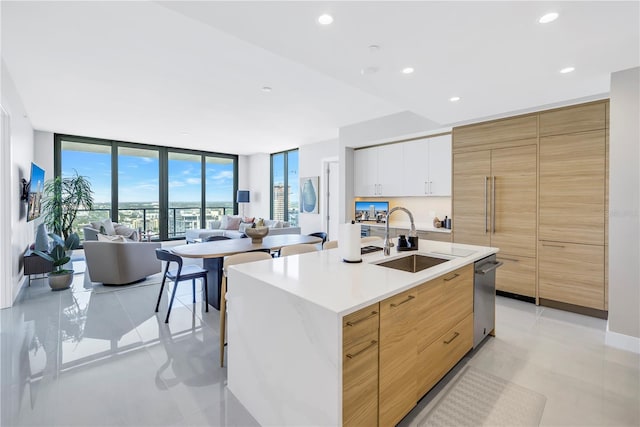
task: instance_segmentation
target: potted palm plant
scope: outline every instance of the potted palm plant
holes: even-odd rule
[[[44,188],[44,194],[43,209],[45,213],[44,219],[47,226],[53,233],[66,239],[73,233],[74,222],[80,209],[91,210],[93,207],[93,191],[91,187],[91,183],[87,177],[79,175],[75,170],[74,175],[69,177],[56,177],[52,180],[46,182]]]
[[[79,238],[76,233],[72,233],[68,238],[64,240],[59,236],[51,232],[49,235],[53,241],[53,246],[49,253],[37,250],[33,252],[43,258],[53,263],[53,270],[49,275],[49,284],[52,290],[61,290],[69,288],[73,280],[74,271],[71,269],[66,269],[65,265],[69,263],[71,259],[69,252],[74,248],[79,246]]]

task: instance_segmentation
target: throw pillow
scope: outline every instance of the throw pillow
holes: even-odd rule
[[[242,222],[245,223],[253,223],[255,221],[255,217],[243,217]]]
[[[106,242],[123,243],[127,243],[128,241],[124,236],[116,235],[111,236],[99,234],[96,236],[98,237],[98,241]]]
[[[99,234],[104,235],[106,235],[106,230],[103,224],[100,225]]]
[[[238,230],[241,222],[242,217],[228,217],[226,227],[221,227],[222,229],[227,230]]]
[[[102,224],[104,227],[107,235],[112,236],[116,234],[114,226],[110,218],[108,218],[102,221]]]
[[[132,240],[137,240],[137,231],[127,226],[118,224],[114,226],[115,230],[115,234],[118,235],[123,236]]]
[[[264,221],[263,219],[264,226],[271,228],[273,228],[275,225],[277,221],[273,220],[265,219]]]
[[[243,224],[242,222],[237,230],[244,233],[247,228],[252,228],[254,224],[252,223],[247,223],[243,222]]]

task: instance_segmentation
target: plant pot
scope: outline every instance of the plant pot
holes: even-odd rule
[[[49,275],[49,284],[52,290],[54,291],[68,289],[73,281],[73,276],[74,272],[72,270],[68,270],[64,273],[59,274],[51,273]]]

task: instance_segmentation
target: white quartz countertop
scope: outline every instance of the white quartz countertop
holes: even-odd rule
[[[364,262],[353,264],[342,262],[339,248],[238,265],[230,267],[230,299],[233,299],[232,284],[233,280],[241,279],[240,275],[233,274],[237,271],[342,316],[433,279],[500,251],[496,248],[423,240],[419,240],[419,251],[397,252],[396,247],[392,248],[391,256],[385,257],[381,251],[361,256]],[[412,273],[376,265],[374,263],[416,253],[449,259],[451,260],[416,273]]]
[[[419,231],[435,232],[446,233],[451,233],[452,229],[438,228],[433,227],[433,224],[423,223],[415,223],[416,230]],[[399,221],[397,222],[393,221],[389,224],[391,228],[395,228],[410,229],[410,222],[403,222]],[[385,223],[367,222],[361,222],[360,225],[381,228],[385,229],[386,225]]]

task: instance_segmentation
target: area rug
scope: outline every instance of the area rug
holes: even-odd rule
[[[416,424],[421,427],[468,426],[539,426],[546,401],[546,397],[538,393],[472,367],[465,367],[436,405]]]

